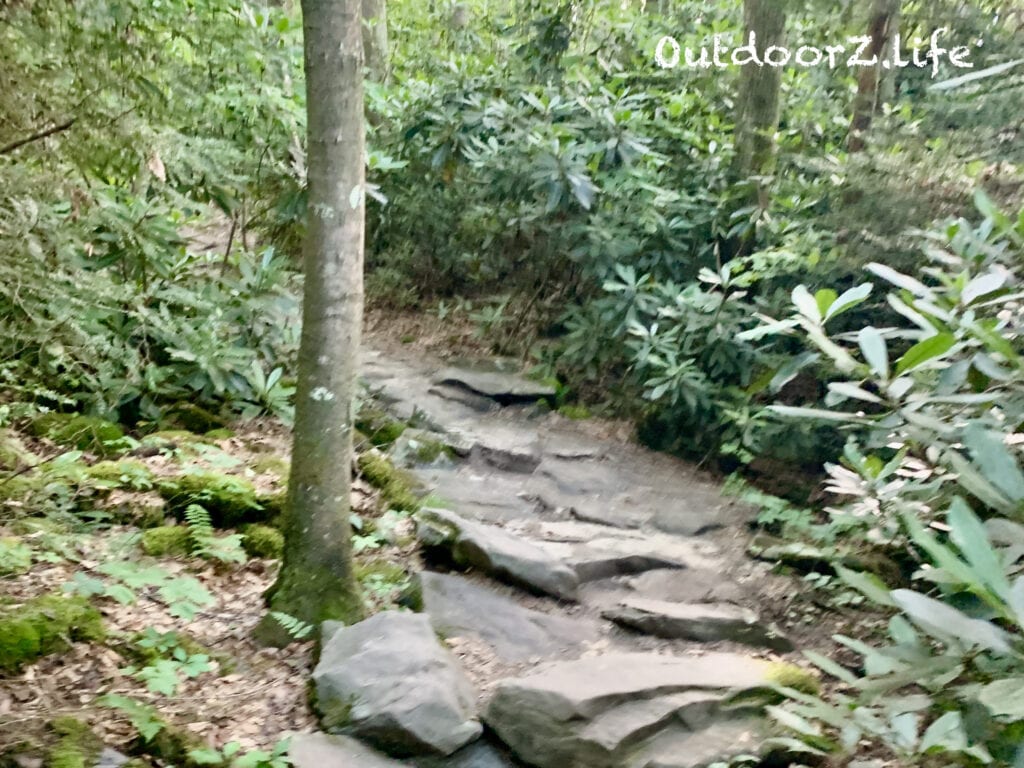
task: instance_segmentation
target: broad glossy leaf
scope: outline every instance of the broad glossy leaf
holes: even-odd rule
[[[961,295],[961,302],[966,306],[971,304],[979,298],[986,296],[999,290],[1005,285],[1006,279],[1006,275],[996,272],[991,272],[975,278],[965,287]]]
[[[969,425],[964,435],[964,442],[970,451],[979,469],[989,482],[997,488],[1013,502],[1021,502],[1024,498],[1024,477],[1017,460],[1003,440],[1000,433],[988,430],[976,422]]]
[[[887,379],[889,374],[889,359],[886,343],[880,332],[873,327],[869,326],[862,329],[858,336],[858,342],[866,360],[874,373],[881,378]]]
[[[978,697],[979,701],[996,717],[1007,717],[1013,720],[1024,720],[1024,676],[995,681],[984,687]]]
[[[829,306],[824,318],[827,321],[856,306],[866,300],[873,290],[873,285],[869,282],[848,290],[841,295]]]
[[[933,722],[925,732],[921,740],[919,751],[924,754],[933,749],[940,748],[947,750],[958,751],[967,747],[967,738],[960,713],[956,711],[946,713]]]
[[[855,571],[836,565],[836,573],[844,583],[860,592],[877,604],[889,607],[896,606],[891,597],[889,589],[880,578],[873,574]]]
[[[934,599],[910,590],[903,589],[892,591],[892,598],[901,609],[922,629],[937,639],[949,641],[955,641],[1000,653],[1010,653],[1009,636],[1000,628],[989,622],[971,618],[954,608]]]
[[[1005,601],[1009,598],[1010,586],[1000,558],[989,542],[987,532],[983,524],[963,499],[958,497],[953,500],[947,518],[951,530],[950,537],[973,568],[993,592]]]
[[[926,362],[942,356],[952,349],[956,343],[956,338],[950,333],[940,333],[916,344],[907,351],[897,362],[896,371],[897,375],[914,369]]]
[[[805,286],[801,285],[795,288],[792,293],[792,301],[800,313],[809,319],[817,323],[821,321],[822,317],[817,300],[810,293]]]
[[[877,263],[872,263],[867,266],[868,270],[890,283],[919,297],[928,298],[932,297],[932,291],[926,286],[916,279],[901,273],[885,265]]]
[[[845,399],[854,399],[877,404],[882,402],[881,398],[859,387],[855,384],[847,382],[833,382],[828,385],[830,392],[833,392]]]

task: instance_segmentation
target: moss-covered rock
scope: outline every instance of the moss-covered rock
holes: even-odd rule
[[[355,423],[356,429],[365,436],[375,446],[385,446],[393,444],[403,433],[407,427],[407,425],[392,418],[384,411],[372,405],[364,405],[360,410]]]
[[[246,553],[251,557],[270,559],[281,559],[284,547],[284,535],[278,530],[269,525],[246,525],[242,530],[242,546]]]
[[[0,607],[0,671],[15,672],[24,664],[65,647],[67,638],[73,641],[101,641],[105,635],[101,615],[85,598],[54,594],[40,597],[23,604],[10,604]]]
[[[50,768],[92,768],[104,746],[87,724],[73,717],[59,717],[50,722],[49,727],[58,737],[57,742],[50,748],[46,764]]]
[[[202,436],[206,439],[217,441],[230,439],[235,437],[235,432],[226,428],[219,428],[215,429],[211,429]]]
[[[109,489],[124,488],[134,490],[147,490],[153,487],[154,482],[151,470],[142,462],[135,459],[125,459],[117,461],[101,461],[88,468],[85,473],[88,479],[94,487],[101,489]]]
[[[32,421],[31,430],[34,435],[47,438],[58,444],[103,455],[117,452],[109,444],[124,439],[124,433],[120,426],[94,416],[54,413],[47,413]]]
[[[179,515],[191,504],[199,504],[208,511],[214,524],[219,527],[234,527],[247,522],[262,522],[272,515],[259,501],[254,485],[245,478],[206,470],[196,470],[160,482],[158,488],[160,493],[167,502],[169,511]]]
[[[280,456],[272,454],[257,457],[249,463],[249,468],[254,472],[258,474],[270,474],[284,481],[289,476],[290,468],[286,459]]]
[[[227,420],[218,414],[212,412],[194,403],[188,402],[180,402],[166,409],[160,424],[170,427],[179,427],[193,433],[200,434],[207,433],[211,431],[226,428]]]
[[[413,490],[416,484],[411,475],[395,467],[387,458],[378,452],[370,451],[359,456],[358,465],[360,472],[365,480],[380,491],[386,506],[392,509],[412,512],[419,509],[420,503]]]
[[[770,666],[767,676],[768,681],[779,686],[793,689],[811,695],[818,695],[821,690],[821,683],[817,676],[811,671],[797,665],[784,662],[774,662]]]
[[[141,547],[145,554],[155,557],[175,557],[188,556],[192,549],[192,541],[188,528],[181,525],[170,525],[151,528],[143,532],[140,542]]]

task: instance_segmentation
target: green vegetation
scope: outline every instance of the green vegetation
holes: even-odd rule
[[[85,598],[60,595],[46,595],[20,605],[0,604],[0,670],[10,673],[41,656],[56,652],[66,646],[67,641],[96,642],[103,639],[104,631],[101,616],[88,602]]]
[[[102,742],[92,731],[88,725],[72,717],[60,717],[50,722],[50,728],[60,739],[50,749],[46,763],[53,768],[89,768],[94,765],[102,749]]]
[[[242,537],[241,544],[248,556],[269,559],[279,559],[283,556],[284,544],[284,538],[282,533],[275,528],[264,525],[248,525],[241,529]]]
[[[196,504],[206,509],[217,527],[233,527],[245,522],[251,522],[264,518],[267,512],[257,499],[256,491],[252,483],[242,477],[205,470],[194,470],[160,482],[158,486],[159,492],[168,503],[170,511],[183,514],[189,506]]]
[[[414,512],[419,508],[420,502],[414,491],[415,481],[404,471],[395,467],[387,457],[375,451],[369,451],[359,456],[358,464],[361,475],[373,486],[381,491],[383,504],[387,508],[402,511]]]

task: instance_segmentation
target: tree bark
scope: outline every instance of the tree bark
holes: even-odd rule
[[[781,95],[782,67],[763,66],[750,63],[743,66],[739,88],[735,169],[741,178],[767,176],[773,171],[775,162],[775,135],[779,127]],[[772,46],[785,46],[786,3],[779,0],[744,0],[744,45],[748,42],[752,33],[756,36],[757,50],[762,53]],[[757,182],[756,186],[758,202],[765,205],[763,184]]]
[[[268,594],[270,609],[312,624],[329,619],[353,622],[365,614],[353,572],[350,517],[353,411],[363,308],[364,189],[365,189],[361,0],[303,0],[308,121],[308,230],[304,246],[305,285],[292,458],[285,518],[285,554],[279,578]],[[285,644],[289,639],[277,622],[268,615],[258,629],[258,638],[269,644]]]
[[[899,31],[901,0],[873,0],[869,17],[867,34],[871,36],[872,41],[865,58],[877,57],[878,65],[862,69],[858,77],[858,90],[854,99],[848,148],[851,153],[862,151],[866,145],[866,136],[875,115],[886,98],[892,99],[895,68],[883,68],[882,61],[890,60],[893,51],[894,37]]]
[[[382,83],[386,81],[389,64],[389,43],[387,23],[386,0],[362,0],[363,38],[363,45],[365,66],[369,71],[369,76],[372,81]]]

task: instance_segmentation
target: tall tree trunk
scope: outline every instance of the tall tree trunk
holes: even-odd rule
[[[386,80],[389,64],[389,44],[386,7],[386,0],[362,0],[363,38],[363,45],[365,65],[369,72],[370,79],[381,84]]]
[[[873,0],[870,11],[867,32],[872,41],[865,58],[877,57],[879,63],[874,67],[866,67],[861,70],[858,79],[858,89],[854,101],[848,147],[851,152],[859,152],[865,148],[865,137],[876,113],[886,98],[891,99],[894,93],[895,67],[885,68],[881,63],[892,58],[894,39],[899,30],[901,0]]]
[[[764,66],[749,63],[743,67],[740,80],[736,136],[737,152],[734,167],[738,175],[744,178],[769,175],[775,167],[775,134],[779,128],[781,96],[782,67]],[[773,46],[785,46],[786,3],[781,0],[744,0],[744,45],[748,42],[751,34],[756,35],[757,50],[762,53]],[[763,208],[766,203],[763,184],[757,183],[757,197]]]
[[[363,308],[364,184],[364,142],[361,0],[303,0],[308,122],[308,230],[304,246],[305,284],[293,446],[285,524],[285,556],[279,578],[268,594],[270,609],[313,624],[332,619],[348,622],[359,620],[364,611],[352,567],[350,508],[352,453],[352,408],[355,392]],[[278,645],[288,641],[274,620],[267,616],[257,634],[265,642]]]

